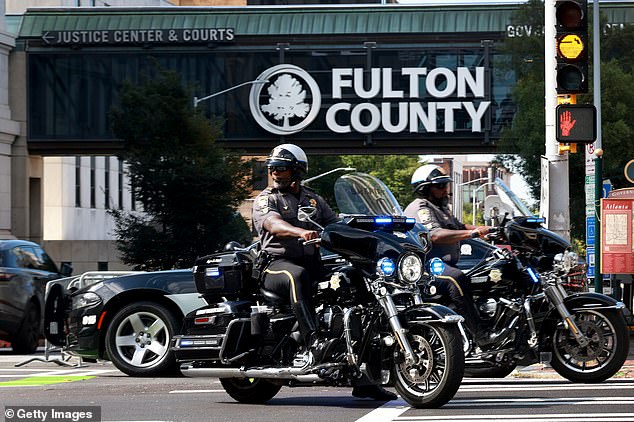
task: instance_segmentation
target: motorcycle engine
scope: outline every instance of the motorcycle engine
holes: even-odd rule
[[[483,298],[478,301],[478,308],[480,315],[489,319],[494,318],[497,312],[498,307],[498,303],[495,299],[491,298]]]
[[[342,309],[338,306],[332,306],[326,307],[319,313],[319,320],[322,330],[328,333],[328,337],[333,338],[337,338],[341,336],[343,332],[344,328],[343,318],[344,314]]]

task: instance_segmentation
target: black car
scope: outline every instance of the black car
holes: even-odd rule
[[[126,273],[112,272],[92,272],[52,282],[47,287],[45,330],[47,340],[72,355],[81,357],[87,360],[108,359],[121,371],[132,376],[149,376],[166,375],[177,371],[173,353],[170,349],[170,341],[180,330],[184,315],[207,304],[197,291],[191,269],[166,271]]]
[[[72,271],[69,265],[64,265],[61,272],[42,247],[35,243],[22,240],[0,240],[0,339],[10,342],[14,353],[29,354],[35,352],[42,334],[44,307],[45,289],[47,282],[69,275]]]

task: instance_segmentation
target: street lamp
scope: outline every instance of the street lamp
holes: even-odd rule
[[[227,92],[231,91],[246,85],[257,84],[261,84],[268,83],[268,80],[264,80],[256,79],[257,80],[248,81],[226,89],[209,95],[202,98],[197,98],[199,97],[194,96],[193,100],[193,104],[194,108],[197,108],[198,104],[201,102],[223,94]]]

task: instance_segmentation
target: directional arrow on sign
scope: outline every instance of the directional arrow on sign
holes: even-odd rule
[[[46,44],[50,44],[53,39],[54,41],[56,37],[53,35],[49,35],[49,34],[48,30],[47,32],[43,33],[41,38]]]

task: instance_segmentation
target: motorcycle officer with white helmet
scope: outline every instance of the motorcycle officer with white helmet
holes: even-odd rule
[[[319,339],[319,327],[312,301],[313,284],[320,281],[323,273],[318,246],[314,244],[305,245],[299,240],[308,241],[320,237],[317,228],[311,222],[303,222],[298,219],[298,207],[309,206],[315,208],[316,212],[312,219],[322,227],[340,220],[324,199],[311,189],[302,185],[301,181],[308,171],[308,160],[303,150],[294,144],[282,144],[273,149],[266,161],[273,183],[256,197],[253,207],[253,223],[262,243],[262,248],[271,258],[270,262],[263,271],[263,282],[265,288],[281,296],[290,295],[290,302],[298,322],[300,332],[304,346],[312,355],[313,364],[317,364],[325,357],[330,342]],[[376,385],[361,385],[353,387],[353,396],[385,401],[395,399],[396,395]]]
[[[468,239],[481,237],[487,234],[491,227],[485,226],[475,226],[460,222],[452,213],[448,206],[449,200],[449,185],[452,180],[442,167],[431,164],[426,164],[418,168],[414,173],[411,180],[412,187],[417,198],[408,205],[404,212],[406,216],[414,218],[425,226],[430,232],[432,248],[428,255],[428,259],[436,257],[442,259],[445,264],[444,272],[436,278],[439,293],[449,296],[456,307],[457,312],[465,317],[465,324],[475,336],[478,331],[478,318],[474,303],[469,279],[456,265],[460,257],[460,241]]]

